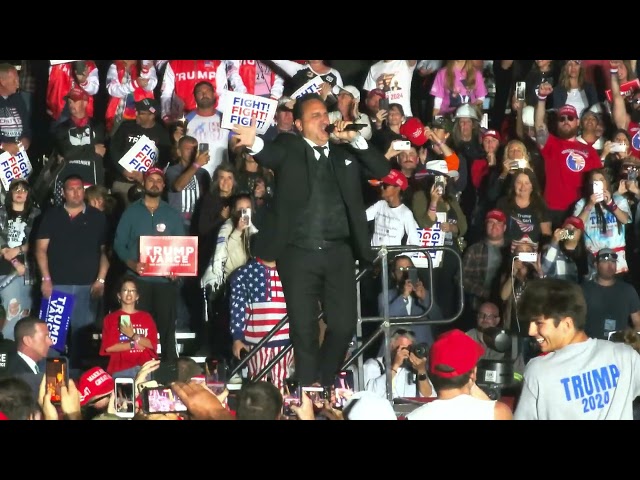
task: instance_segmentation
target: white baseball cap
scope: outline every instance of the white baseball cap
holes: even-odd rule
[[[338,95],[343,91],[345,91],[352,95],[355,99],[359,101],[361,97],[359,89],[354,86],[350,85],[345,85],[347,86],[342,87],[335,85],[332,90],[332,91],[334,95]]]

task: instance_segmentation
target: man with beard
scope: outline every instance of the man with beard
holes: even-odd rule
[[[140,299],[137,309],[150,312],[157,325],[160,338],[162,359],[172,360],[177,358],[175,338],[178,287],[174,277],[142,276],[148,265],[140,259],[139,240],[141,236],[185,236],[184,222],[179,212],[161,198],[165,185],[164,173],[161,169],[152,167],[144,175],[144,196],[125,209],[116,230],[114,245],[114,250],[119,258],[125,263],[130,273],[136,277]]]
[[[585,330],[588,335],[593,338],[607,339],[612,332],[625,330],[630,324],[629,319],[635,331],[640,331],[640,297],[632,285],[616,277],[616,266],[618,255],[611,248],[604,248],[598,251],[596,259],[597,274],[594,279],[586,282],[581,285],[586,299],[587,311]]]
[[[544,198],[548,206],[553,228],[559,227],[565,218],[570,215],[568,211],[581,196],[585,175],[588,171],[602,167],[602,163],[597,152],[592,146],[584,144],[577,140],[579,121],[576,109],[572,105],[566,104],[557,111],[557,130],[556,135],[549,132],[545,118],[546,110],[546,99],[553,91],[552,85],[546,82],[540,85],[535,113],[536,140],[541,149],[542,156],[544,161],[546,182],[544,192]]]
[[[230,130],[221,128],[221,123],[222,117],[220,112],[216,109],[217,97],[212,84],[207,81],[201,81],[196,84],[194,88],[194,94],[196,105],[196,109],[186,116],[187,124],[186,135],[194,137],[198,142],[198,149],[209,152],[210,160],[203,166],[212,178],[217,166],[224,162],[228,161],[228,146]]]

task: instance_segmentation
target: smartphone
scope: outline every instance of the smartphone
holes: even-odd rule
[[[516,82],[515,90],[516,94],[516,100],[519,101],[525,101],[526,87],[526,82]]]
[[[416,268],[409,268],[408,273],[408,279],[414,286],[417,284],[418,280],[418,272]]]
[[[610,152],[615,153],[622,153],[626,152],[627,149],[626,144],[622,143],[614,143],[611,148],[610,151]]]
[[[510,165],[510,169],[514,170],[527,168],[527,161],[524,159],[517,159],[512,161]]]
[[[209,151],[209,144],[204,142],[198,144],[198,153],[203,153],[201,152]]]
[[[388,112],[389,110],[389,102],[388,98],[383,98],[385,99],[380,99],[379,104],[379,110],[384,110]]]
[[[301,392],[302,390],[300,386],[289,389],[289,393],[283,397],[283,415],[291,417],[296,415],[291,408],[293,406],[300,406],[301,402]]]
[[[164,386],[157,387],[144,389],[142,397],[143,409],[147,413],[179,413],[186,412],[187,408],[170,387]]]
[[[604,200],[604,196],[603,194],[604,190],[604,186],[603,181],[597,180],[593,182],[593,192],[597,197],[596,202],[600,202]]]
[[[135,400],[134,379],[122,377],[114,379],[115,384],[114,388],[115,408],[115,412],[118,417],[125,418],[133,418],[135,411]]]
[[[410,141],[397,140],[392,142],[392,147],[394,150],[401,151],[406,151],[410,150],[411,145]]]
[[[341,410],[354,393],[354,379],[352,371],[347,370],[339,372],[334,385],[334,395],[332,403],[333,408],[339,409]]]
[[[635,168],[629,168],[627,171],[627,180],[630,181],[637,181],[638,177],[638,170]]]
[[[442,195],[443,194],[446,187],[446,177],[442,175],[437,175],[435,178],[435,183],[436,187],[438,190],[440,195]]]
[[[244,222],[246,224],[250,226],[251,224],[251,208],[242,208],[241,211],[241,218]]]
[[[139,394],[145,389],[148,388],[155,388],[159,386],[158,382],[154,380],[148,380],[150,381],[143,382],[135,385],[136,388]]]
[[[85,73],[86,67],[86,62],[82,60],[81,60],[74,62],[74,66],[73,68],[76,75],[82,75]]]
[[[120,314],[120,325],[123,326],[130,328],[132,328],[131,320],[130,315],[126,314],[122,314],[121,316]]]
[[[488,129],[488,115],[487,113],[483,113],[482,118],[480,123],[480,127],[483,129]]]
[[[68,386],[68,358],[60,356],[62,357],[52,357],[46,359],[46,384],[52,404],[59,404],[61,400],[61,388],[63,385]]]
[[[302,392],[306,393],[309,397],[314,405],[315,408],[319,408],[323,405],[323,401],[325,398],[325,390],[323,387],[307,386],[302,386]]]
[[[537,253],[535,252],[522,252],[518,254],[518,259],[523,262],[534,263],[538,262],[537,261]]]

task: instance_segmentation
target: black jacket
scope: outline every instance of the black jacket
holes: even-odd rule
[[[302,209],[308,202],[313,179],[309,174],[309,163],[317,161],[313,150],[301,136],[287,135],[279,135],[274,142],[265,142],[264,148],[254,157],[259,164],[274,171],[275,175],[275,186],[273,210],[265,219],[265,226],[258,235],[267,241],[259,244],[266,249],[260,252],[265,258],[278,259],[285,246],[293,240],[294,223]],[[372,146],[363,150],[358,150],[344,144],[333,144],[329,145],[329,159],[333,165],[339,189],[346,207],[351,235],[351,241],[355,258],[371,261],[374,257],[370,245],[361,181],[364,167],[369,178],[382,178],[390,172],[389,162],[379,150]]]

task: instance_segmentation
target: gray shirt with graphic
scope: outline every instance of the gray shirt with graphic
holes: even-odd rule
[[[633,419],[632,402],[640,393],[640,355],[631,347],[625,344],[590,338],[586,341],[569,345],[551,353],[531,359],[526,367],[524,375],[524,385],[514,415],[514,419],[521,420],[629,420]]]

